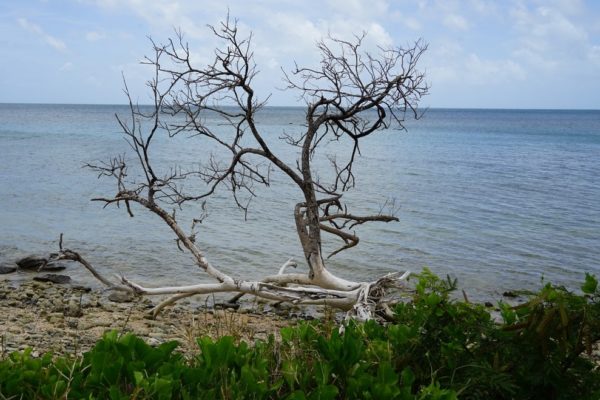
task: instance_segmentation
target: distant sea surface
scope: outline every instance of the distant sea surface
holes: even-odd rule
[[[587,272],[600,275],[600,111],[429,109],[421,120],[407,122],[407,131],[385,131],[367,138],[361,147],[362,155],[356,165],[357,188],[344,196],[353,213],[376,213],[394,198],[399,223],[376,223],[355,228],[361,244],[332,258],[329,263],[336,274],[363,281],[392,271],[419,270],[426,266],[440,275],[451,274],[471,297],[498,299],[504,290],[539,287],[542,280],[577,288]],[[168,227],[157,218],[136,207],[131,219],[124,210],[89,201],[94,197],[115,195],[116,189],[112,181],[98,178],[82,165],[129,152],[114,115],[128,115],[126,106],[0,104],[0,261],[12,261],[27,254],[56,252],[60,233],[64,233],[65,246],[77,250],[107,274],[122,273],[149,285],[171,285],[207,281],[188,255],[179,251]],[[259,188],[246,219],[223,190],[207,203],[209,216],[199,227],[197,242],[214,264],[235,276],[256,278],[276,271],[290,256],[304,263],[291,215],[301,193],[280,175],[274,173],[271,188]],[[294,153],[277,139],[284,133],[301,130],[305,111],[300,108],[266,108],[257,119],[261,129],[281,158],[292,159]],[[153,153],[160,168],[206,162],[209,148],[196,138],[180,139],[174,146],[160,138]],[[190,218],[200,213],[199,206],[177,211],[183,228],[190,228]],[[93,282],[92,276],[73,265],[70,272],[79,282]],[[322,156],[331,153],[341,156],[338,143],[325,144]],[[325,235],[325,251],[331,251],[341,244]],[[13,274],[11,279],[26,277]],[[317,159],[316,166],[326,165]]]

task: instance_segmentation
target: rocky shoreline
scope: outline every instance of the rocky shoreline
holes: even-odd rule
[[[255,339],[265,339],[272,334],[278,337],[281,327],[294,325],[303,320],[318,318],[338,322],[340,316],[330,309],[315,309],[299,308],[284,303],[279,305],[257,300],[240,302],[233,308],[220,307],[219,301],[210,296],[194,301],[182,301],[164,309],[156,318],[152,318],[151,311],[155,304],[149,298],[136,296],[128,292],[110,291],[74,283],[68,275],[54,274],[67,268],[66,264],[52,264],[44,261],[43,265],[11,264],[4,263],[0,265],[0,360],[12,352],[32,348],[31,356],[37,357],[48,352],[58,355],[79,355],[91,349],[106,331],[116,330],[123,333],[132,332],[154,346],[174,339],[179,342],[179,350],[189,355],[197,354],[196,337],[207,336],[215,338],[227,335],[252,343]],[[591,355],[592,359],[600,365],[600,345],[596,344]],[[492,315],[499,319],[499,311],[490,308],[494,305],[486,303]],[[509,301],[519,295],[507,292],[503,296]],[[162,299],[154,299],[157,303]]]
[[[116,292],[101,291],[79,286],[38,281],[17,282],[0,278],[0,358],[11,352],[32,347],[32,356],[38,356],[50,351],[56,354],[80,354],[89,350],[108,329],[134,333],[153,345],[177,339],[181,351],[194,353],[197,349],[194,338],[205,335],[215,337],[230,335],[239,340],[253,341],[259,338],[266,338],[271,334],[278,335],[279,329],[310,317],[298,314],[289,309],[275,309],[268,305],[255,303],[245,305],[236,310],[216,308],[208,305],[186,304],[179,303],[175,306],[166,309],[155,319],[151,318],[149,312],[153,305],[150,300]]]

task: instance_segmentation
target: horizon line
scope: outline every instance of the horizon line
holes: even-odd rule
[[[500,111],[505,110],[528,111],[600,111],[600,108],[559,108],[553,107],[549,108],[537,107],[518,107],[514,108],[500,107],[468,107],[460,106],[456,107],[440,106],[428,106],[421,109],[426,110],[430,109],[437,110],[479,110]],[[0,105],[32,105],[49,106],[118,106],[129,107],[129,103],[64,103],[58,102],[54,103],[40,102],[6,102],[0,101]],[[299,105],[266,105],[260,108],[293,108],[300,109],[305,108],[305,106]],[[152,104],[138,104],[139,106],[146,107],[152,107]],[[225,107],[236,107],[232,105],[222,105]]]

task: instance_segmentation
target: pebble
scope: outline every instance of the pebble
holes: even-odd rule
[[[111,293],[108,297],[109,300],[113,302],[120,303],[128,303],[133,301],[136,297],[133,293],[129,292],[117,291]]]
[[[0,265],[0,274],[7,274],[15,272],[17,270],[17,266],[15,265],[4,264]]]
[[[72,280],[71,279],[70,277],[65,275],[51,274],[44,274],[46,275],[38,276],[34,277],[33,280],[41,282],[49,282],[59,284],[63,284],[68,283]]]
[[[64,319],[62,315],[60,316],[56,316],[51,315],[47,316],[47,321],[52,324],[59,324],[64,321]]]
[[[112,321],[108,320],[94,320],[92,321],[83,322],[80,329],[85,330],[86,330],[99,327],[109,327],[112,325]]]
[[[148,344],[155,347],[161,344],[161,341],[155,338],[151,337],[146,340],[146,341]]]
[[[70,317],[81,317],[83,314],[82,310],[78,302],[72,301],[68,303],[68,304],[64,309],[64,315]]]
[[[77,319],[70,319],[72,320],[68,320],[66,326],[73,329],[77,329],[79,325],[79,323]]]
[[[44,266],[40,271],[55,272],[61,271],[66,269],[66,265],[62,263],[58,262],[50,262]]]

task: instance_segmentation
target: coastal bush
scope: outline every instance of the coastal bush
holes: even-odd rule
[[[336,325],[311,322],[281,329],[281,341],[273,337],[250,345],[227,336],[219,338],[202,337],[197,339],[198,353],[189,359],[176,351],[177,342],[169,342],[153,347],[134,335],[109,332],[89,351],[81,357],[45,355],[33,358],[30,350],[12,353],[0,361],[0,398],[49,399],[67,398],[108,399],[347,399],[596,399],[600,399],[600,368],[590,356],[600,340],[600,291],[595,277],[587,274],[581,295],[547,283],[539,292],[529,294],[527,301],[516,306],[500,303],[496,318],[482,305],[454,299],[455,281],[439,278],[426,270],[417,277],[411,301],[396,305],[394,321],[384,326],[371,320],[365,323],[350,322],[341,334]]]

